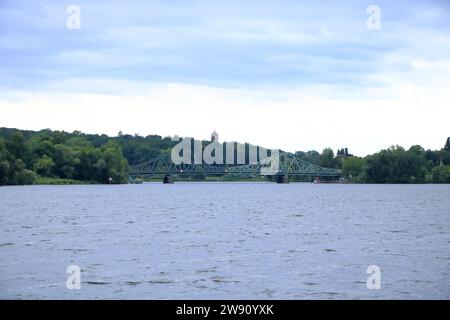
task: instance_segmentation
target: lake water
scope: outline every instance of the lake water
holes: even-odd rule
[[[284,185],[269,183],[176,183],[172,185],[152,183],[139,185],[44,186],[0,187],[0,299],[78,299],[85,298],[120,299],[329,299],[363,298],[450,299],[450,185],[357,185],[293,183]],[[78,265],[81,269],[81,290],[69,290],[66,286],[68,265]],[[376,265],[381,269],[380,289],[368,290],[367,285],[367,266]]]

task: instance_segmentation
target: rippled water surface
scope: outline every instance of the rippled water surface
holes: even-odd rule
[[[46,298],[77,299],[83,298],[128,299],[230,299],[264,299],[429,298],[450,299],[450,185],[353,185],[245,183],[178,183],[171,185],[156,184],[105,186],[52,186],[0,187],[0,299]],[[68,265],[78,265],[82,268],[80,290],[66,289],[67,269]],[[381,289],[368,290],[366,267],[375,264],[381,268]]]

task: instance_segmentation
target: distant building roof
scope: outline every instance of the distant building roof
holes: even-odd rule
[[[214,130],[211,134],[211,141],[219,141],[219,137],[218,133]]]

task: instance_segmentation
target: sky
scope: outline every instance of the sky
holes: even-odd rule
[[[418,143],[427,149],[441,149],[450,133],[450,2],[445,0],[353,1],[255,1],[187,1],[179,0],[151,1],[39,1],[0,0],[0,126],[37,130],[46,128],[114,135],[118,133],[174,135],[208,139],[213,130],[218,131],[220,140],[246,142],[287,151],[349,148],[350,153],[362,156],[399,144],[407,148]],[[75,18],[69,5],[76,5],[80,10],[80,29],[68,28],[67,23]],[[375,4],[380,10],[380,29],[373,29],[373,11],[366,9]]]

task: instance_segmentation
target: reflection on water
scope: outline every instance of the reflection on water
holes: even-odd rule
[[[180,183],[167,185],[155,184],[111,186],[39,186],[0,188],[0,299],[45,298],[77,299],[82,298],[174,299],[318,299],[367,298],[450,298],[450,185],[340,185],[249,183]],[[81,290],[66,289],[66,267],[78,264],[81,268]],[[381,268],[381,290],[368,290],[366,268],[374,264]]]

